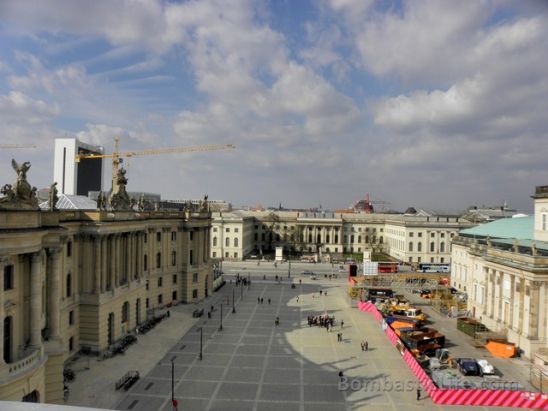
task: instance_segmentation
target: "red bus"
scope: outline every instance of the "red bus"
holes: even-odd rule
[[[378,262],[378,273],[397,273],[398,271],[398,263],[396,262]]]

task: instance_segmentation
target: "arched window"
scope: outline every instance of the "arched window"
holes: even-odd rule
[[[355,237],[354,239],[354,235],[351,235],[350,239],[351,237],[350,242],[353,243],[354,243]]]
[[[434,252],[435,250],[435,244],[436,243],[432,242],[430,244],[430,252]]]
[[[409,242],[409,252],[413,252],[413,242]]]
[[[308,242],[311,243],[312,243],[312,234],[309,234],[308,237]]]
[[[66,293],[67,297],[71,297],[72,293],[72,278],[71,273],[68,273],[66,279]]]
[[[361,243],[361,236],[358,236],[358,243]]]
[[[446,243],[442,242],[440,244],[440,252],[443,253],[445,252],[445,244]]]
[[[383,236],[380,236],[379,239],[379,243],[382,244],[383,244]]]
[[[129,302],[125,301],[122,307],[121,320],[122,323],[130,321],[129,320]]]
[[[161,268],[161,254],[159,251],[156,255],[156,268]]]
[[[225,240],[225,246],[229,247],[230,245],[230,239],[227,237]]]
[[[213,237],[213,246],[216,247],[217,245],[217,237]]]
[[[422,243],[420,242],[418,242],[417,246],[417,250],[418,252],[422,252]]]
[[[238,247],[239,243],[239,239],[237,238],[235,238],[234,241],[234,247]]]

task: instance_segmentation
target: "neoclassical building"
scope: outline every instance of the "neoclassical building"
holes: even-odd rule
[[[209,256],[211,216],[205,204],[189,207],[183,211],[137,211],[130,207],[110,208],[104,204],[95,210],[55,210],[58,197],[51,191],[49,210],[38,210],[34,190],[26,183],[26,170],[23,176],[19,171],[17,183],[2,190],[4,197],[0,199],[0,295],[0,345],[0,400],[29,401],[59,403],[63,402],[63,366],[68,359],[82,349],[97,353],[102,351],[134,329],[157,309],[171,304],[200,301],[213,291],[213,279]]]
[[[468,307],[472,315],[483,323],[491,330],[505,334],[509,341],[515,343],[523,352],[526,357],[532,358],[539,349],[548,346],[548,186],[538,186],[533,196],[535,212],[533,216],[504,219],[465,230],[453,239],[452,260],[452,282],[455,287],[468,294]]]
[[[474,224],[458,215],[445,215],[425,213],[406,214],[310,212],[272,211],[238,211],[213,213],[211,240],[211,258],[220,259],[240,260],[260,251],[272,251],[276,247],[284,247],[286,252],[320,253],[324,255],[334,255],[350,253],[361,253],[367,249],[374,249],[385,252],[402,262],[411,263],[431,262],[440,263],[449,263],[451,258],[451,239],[462,229],[470,227]]]

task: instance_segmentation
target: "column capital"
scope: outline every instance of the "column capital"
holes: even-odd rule
[[[40,262],[43,255],[43,250],[39,250],[41,251],[31,253],[31,258],[33,263],[35,263]]]
[[[5,255],[0,255],[0,264],[5,264],[9,263],[9,256]]]
[[[47,252],[48,256],[53,257],[51,258],[56,258],[60,257],[62,251],[62,247],[60,246],[54,246],[52,247],[48,247]]]

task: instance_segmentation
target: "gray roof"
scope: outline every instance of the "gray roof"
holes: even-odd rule
[[[96,202],[92,200],[85,196],[79,195],[69,195],[61,194],[57,203],[56,208],[60,210],[96,210],[97,206]],[[40,208],[44,210],[48,210],[48,202],[46,201],[40,204]]]

